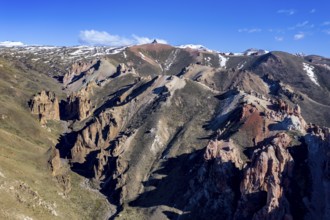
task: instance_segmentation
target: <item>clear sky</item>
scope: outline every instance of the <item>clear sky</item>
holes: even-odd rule
[[[237,52],[243,51],[249,48],[259,48],[269,50],[279,50],[291,52],[303,52],[307,54],[318,54],[330,57],[330,0],[324,0],[187,0],[95,0],[91,1],[59,0],[0,0],[0,41],[20,41],[26,44],[60,45],[99,44],[115,45],[137,43],[142,43],[154,38],[162,39],[173,45],[190,44],[201,44],[211,49],[226,52],[232,51]]]

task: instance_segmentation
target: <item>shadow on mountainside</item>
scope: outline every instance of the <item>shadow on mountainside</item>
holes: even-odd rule
[[[141,207],[145,208],[163,205],[181,210],[184,208],[187,202],[187,198],[183,198],[185,194],[189,188],[189,181],[193,179],[196,173],[196,170],[203,161],[202,158],[204,150],[199,150],[193,153],[183,154],[174,158],[169,158],[162,163],[162,168],[158,170],[151,174],[151,178],[143,183],[144,188],[150,191],[146,191],[142,194],[135,200],[128,204],[134,207]]]
[[[201,149],[193,153],[183,154],[174,158],[170,158],[162,163],[162,168],[154,172],[151,176],[148,181],[143,182],[145,192],[140,195],[137,199],[129,203],[130,207],[145,208],[165,207],[163,213],[168,219],[229,219],[233,216],[233,212],[237,206],[237,202],[240,195],[239,188],[239,180],[240,176],[239,172],[232,163],[224,163],[223,166],[233,168],[233,173],[222,178],[221,182],[227,187],[231,189],[230,193],[221,191],[222,187],[218,188],[218,179],[214,176],[217,171],[213,167],[217,161],[212,160],[205,164],[204,155],[205,149]],[[226,203],[230,203],[231,210],[226,209]],[[202,168],[205,165],[207,169]],[[208,186],[205,188],[205,183]],[[204,191],[206,188],[207,192]]]

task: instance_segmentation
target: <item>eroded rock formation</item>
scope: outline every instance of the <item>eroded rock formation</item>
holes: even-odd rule
[[[71,119],[75,119],[82,120],[86,118],[92,114],[93,113],[93,109],[94,107],[91,100],[91,96],[93,95],[93,88],[95,85],[94,83],[90,83],[84,88],[80,90],[76,93],[71,93],[69,97],[68,95],[67,101],[65,104],[65,110],[62,115],[66,115],[66,118]]]
[[[292,108],[284,101],[278,100],[254,99],[257,97],[245,96],[245,102],[241,108],[239,121],[232,121],[234,125],[241,124],[236,134],[228,141],[221,138],[229,135],[227,129],[233,125],[228,124],[226,128],[217,133],[217,138],[210,141],[205,150],[204,157],[205,163],[199,168],[197,177],[190,185],[190,189],[186,195],[189,199],[189,203],[184,207],[188,210],[193,210],[203,203],[206,208],[195,211],[193,215],[188,215],[187,219],[196,216],[202,217],[212,212],[213,219],[287,219],[294,219],[302,216],[304,212],[308,213],[309,218],[323,218],[328,215],[326,210],[328,205],[326,193],[328,189],[327,178],[321,177],[328,175],[328,154],[330,141],[329,136],[329,129],[319,127],[312,125],[307,125],[301,115],[301,108],[297,105]],[[313,182],[313,192],[309,195],[301,196],[299,205],[292,203],[293,198],[297,199],[297,192],[301,192],[306,190],[307,185],[303,184],[297,186],[301,173],[307,176],[310,172],[312,177],[309,181]],[[243,139],[253,139],[253,145],[243,151],[237,144],[252,143]],[[304,155],[295,153],[297,148],[303,152],[307,147],[309,152],[308,159],[300,158]],[[297,141],[298,135],[305,138],[306,144]],[[294,118],[296,123],[288,122],[288,118]],[[307,161],[310,170],[304,170]],[[295,146],[297,142],[300,146]]]
[[[77,139],[71,151],[72,158],[72,162],[84,163],[88,154],[93,151],[100,150],[105,150],[109,145],[110,140],[112,140],[118,135],[120,127],[119,128],[119,123],[121,119],[115,116],[111,110],[109,111],[103,112],[97,117],[93,123],[84,129],[78,134]]]
[[[61,161],[60,154],[58,149],[52,148],[51,151],[50,159],[49,161],[50,167],[52,171],[52,175],[55,176],[59,175],[61,172],[61,168],[62,166]]]
[[[277,55],[269,54],[264,56],[260,68],[255,73],[259,55],[253,58],[254,67],[239,58],[225,63],[232,66],[221,68],[212,61],[218,58],[199,51],[190,51],[189,59],[193,59],[182,66],[162,53],[148,53],[137,46],[134,51],[135,57],[127,59],[132,51],[128,50],[115,56],[85,63],[75,63],[64,77],[64,88],[70,96],[64,106],[71,134],[65,134],[58,147],[61,151],[61,156],[68,159],[72,170],[88,178],[94,187],[106,195],[111,203],[117,206],[119,212],[128,207],[138,211],[142,206],[145,213],[161,212],[171,219],[298,219],[303,215],[312,218],[321,218],[328,217],[327,189],[328,161],[327,156],[317,157],[311,152],[327,152],[327,131],[312,125],[307,125],[302,115],[306,103],[300,103],[307,97],[293,85],[281,82],[268,66],[284,68],[286,60]],[[55,151],[50,163],[55,177],[61,168],[59,153]],[[173,64],[175,74],[167,73]],[[160,60],[172,60],[169,64],[164,65]],[[313,192],[307,192],[308,186],[312,186]],[[269,76],[264,74],[266,68],[270,72]],[[300,181],[305,174],[306,181]],[[141,76],[136,74],[135,69]]]
[[[99,60],[92,60],[88,62],[83,62],[81,61],[73,63],[71,67],[68,72],[68,73],[65,74],[63,78],[63,84],[66,86],[74,80],[74,77],[79,76],[79,74],[88,73],[86,74],[91,74],[94,70],[93,66],[100,62]]]
[[[60,120],[60,112],[58,99],[55,94],[55,93],[47,91],[43,91],[31,99],[30,106],[32,114],[38,115],[41,124],[44,125],[47,123],[47,120]]]
[[[120,63],[117,67],[117,70],[116,75],[120,75],[132,73],[130,74],[136,74],[135,69],[133,67],[129,67],[125,64],[124,63]]]
[[[288,203],[283,191],[288,190],[290,178],[292,176],[293,164],[293,160],[287,148],[291,142],[291,138],[285,133],[278,133],[270,144],[261,148],[257,149],[253,152],[252,161],[247,166],[244,172],[240,188],[241,193],[241,197],[238,204],[238,208],[235,214],[235,219],[287,219],[291,218]]]
[[[235,166],[236,167],[241,169],[243,165],[243,162],[240,156],[239,148],[238,147],[234,145],[233,141],[231,139],[228,141],[220,140],[210,141],[206,148],[206,151],[204,155],[205,160],[209,161],[207,160],[217,159],[221,160],[221,163],[232,162]]]

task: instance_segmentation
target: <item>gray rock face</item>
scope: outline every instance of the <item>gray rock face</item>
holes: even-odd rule
[[[308,147],[308,166],[310,170],[311,180],[310,197],[305,197],[304,200],[306,206],[308,210],[308,214],[305,218],[312,219],[318,218],[321,219],[326,219],[330,218],[330,193],[330,172],[329,168],[330,162],[330,132],[329,128],[321,128],[317,126],[312,126],[309,128],[311,132],[305,136],[305,140]]]
[[[282,129],[285,130],[303,130],[304,128],[304,127],[301,121],[298,116],[290,115],[292,116],[287,116],[284,120],[281,125],[282,125]]]

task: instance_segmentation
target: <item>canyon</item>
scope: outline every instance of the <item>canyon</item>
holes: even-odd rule
[[[184,46],[178,47],[155,42],[148,44],[117,48],[103,47],[22,47],[0,48],[0,105],[0,190],[5,199],[0,204],[0,218],[11,216],[15,219],[64,219],[294,219],[328,219],[330,214],[329,192],[330,142],[330,70],[330,59],[319,56],[300,56],[278,51],[249,50],[240,54],[218,52],[201,47]]]

